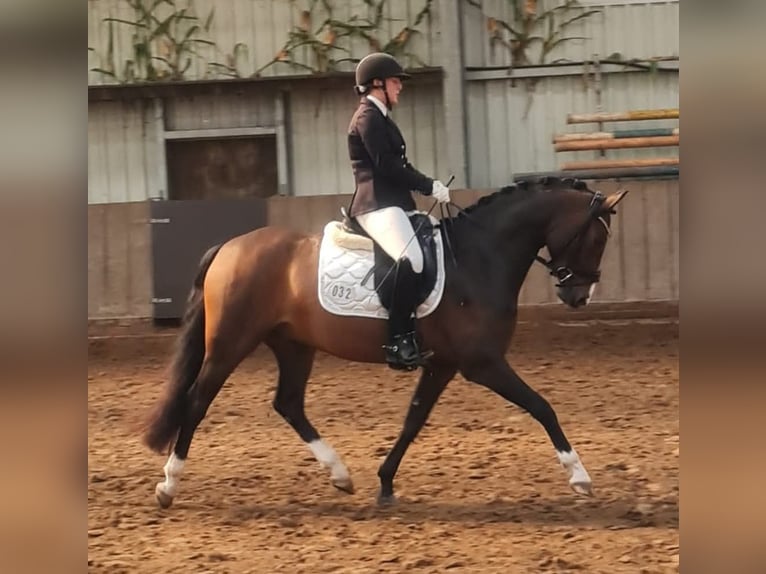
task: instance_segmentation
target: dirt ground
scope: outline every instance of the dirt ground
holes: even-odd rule
[[[134,419],[152,403],[163,380],[167,345],[157,340],[92,345],[89,368],[89,572],[323,573],[328,572],[616,572],[649,573],[678,572],[678,324],[656,321],[529,324],[520,328],[508,359],[526,381],[549,400],[593,479],[595,498],[582,499],[569,490],[566,476],[544,431],[532,418],[489,391],[457,378],[449,386],[419,438],[406,454],[395,483],[400,502],[392,508],[376,507],[377,468],[399,431],[417,375],[396,373],[382,366],[346,363],[325,355],[318,358],[307,394],[307,416],[348,465],[357,490],[352,496],[335,490],[305,445],[271,408],[277,368],[268,351],[259,351],[239,367],[219,395],[196,435],[174,505],[168,510],[158,509],[153,492],[166,460],[143,449],[133,429]]]

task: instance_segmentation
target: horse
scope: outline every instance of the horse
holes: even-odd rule
[[[600,277],[600,262],[610,233],[611,215],[627,191],[604,195],[578,180],[545,178],[501,187],[466,208],[435,221],[434,230],[449,246],[450,258],[443,254],[443,293],[434,311],[416,321],[418,337],[431,354],[421,371],[399,435],[378,470],[379,483],[378,504],[395,503],[394,478],[408,448],[418,434],[448,383],[459,373],[469,382],[484,386],[537,419],[547,433],[575,494],[592,496],[592,481],[578,454],[567,439],[549,402],[524,382],[505,359],[516,325],[519,290],[535,260],[545,264],[556,281],[557,298],[573,309],[587,304]],[[152,451],[169,456],[164,467],[165,480],[156,484],[155,497],[161,508],[171,507],[194,434],[225,381],[243,359],[263,343],[274,353],[280,374],[272,407],[296,432],[330,476],[331,485],[350,494],[355,491],[347,466],[331,445],[323,440],[304,412],[305,391],[317,350],[354,362],[384,363],[385,321],[378,318],[343,316],[327,312],[320,304],[318,293],[318,259],[322,234],[308,234],[269,225],[231,239],[208,250],[201,259],[188,300],[164,392],[148,416],[143,431],[143,443]],[[546,246],[550,261],[537,255]]]

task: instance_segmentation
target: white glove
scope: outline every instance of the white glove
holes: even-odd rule
[[[442,203],[446,203],[450,202],[450,195],[449,188],[445,186],[442,182],[438,180],[434,180],[432,188],[432,195],[438,202]]]

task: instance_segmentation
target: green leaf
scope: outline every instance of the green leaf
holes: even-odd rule
[[[333,12],[333,8],[329,1],[330,0],[322,0],[322,4],[326,12],[331,16]]]
[[[103,22],[114,23],[119,23],[146,29],[148,26],[142,23],[115,18],[108,17],[110,18],[104,18]]]
[[[602,12],[599,10],[592,10],[585,12],[574,17],[568,20],[563,22],[558,26],[559,30],[562,30],[575,22],[589,17],[596,14],[600,14]]]
[[[97,73],[100,73],[107,76],[117,79],[116,73],[115,75],[114,72],[101,68],[95,67],[97,68],[91,68],[89,71]]]
[[[192,35],[199,31],[201,29],[199,25],[194,25],[189,28],[186,32],[182,40],[182,42],[184,42],[190,39]]]
[[[249,51],[248,48],[247,44],[246,44],[242,42],[239,42],[234,45],[233,50],[233,54],[236,58],[241,51],[244,51],[245,56],[247,56]]]
[[[373,21],[377,27],[383,19],[383,10],[386,0],[381,0],[376,7],[375,13],[375,17]]]
[[[417,14],[412,26],[418,26],[427,15],[430,15],[431,11],[432,0],[427,0],[424,6],[421,11]]]
[[[212,24],[215,12],[215,6],[213,6],[210,11],[206,19],[203,27],[206,32],[209,32],[211,25]]]
[[[150,41],[163,35],[169,35],[168,32],[172,23],[174,19],[175,15],[171,15],[160,23],[158,27],[153,30],[150,35]]]
[[[516,38],[521,38],[523,34],[519,32],[513,28],[510,24],[503,20],[497,20],[495,21],[499,24]]]

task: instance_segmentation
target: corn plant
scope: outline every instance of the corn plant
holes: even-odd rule
[[[388,53],[397,58],[406,58],[420,66],[427,65],[416,55],[408,50],[409,43],[415,36],[422,33],[416,28],[431,14],[433,0],[426,0],[421,10],[417,13],[412,23],[406,23],[395,35],[385,42],[380,37],[380,27],[385,22],[398,20],[385,18],[383,14],[387,0],[365,0],[366,4],[371,8],[374,15],[372,19],[364,18],[354,15],[346,22],[332,20],[332,25],[345,31],[350,38],[361,38],[366,40],[371,51],[380,51]]]
[[[565,35],[572,25],[600,13],[599,9],[583,10],[579,0],[561,0],[559,4],[549,9],[542,9],[538,0],[506,0],[510,5],[512,18],[508,21],[484,13],[491,46],[499,45],[508,50],[511,62],[510,68],[549,64],[550,54],[558,47],[565,43],[578,40],[587,40],[587,37]],[[527,93],[527,103],[524,114],[526,119],[532,104],[532,97],[539,78],[526,78],[524,82]],[[470,5],[481,8],[478,0],[466,0]],[[533,49],[539,49],[536,59],[532,54]]]
[[[254,75],[259,75],[266,69],[279,63],[314,73],[321,73],[335,71],[341,68],[342,64],[359,62],[359,58],[354,57],[349,49],[343,46],[343,41],[361,37],[367,42],[371,51],[384,51],[396,57],[406,57],[420,65],[425,65],[420,58],[409,52],[408,46],[413,37],[420,32],[416,29],[430,13],[433,0],[425,0],[424,5],[412,23],[406,23],[393,37],[384,41],[381,36],[381,25],[394,20],[384,17],[384,11],[387,0],[364,0],[373,16],[367,17],[355,15],[346,20],[336,18],[331,0],[309,0],[307,9],[300,11],[298,24],[289,31],[287,41],[272,60],[256,71]]]
[[[579,40],[588,40],[587,36],[565,36],[569,28],[577,22],[602,12],[598,9],[582,10],[582,6],[578,0],[565,0],[550,9],[542,10],[538,0],[507,0],[511,9],[512,17],[509,21],[485,14],[490,43],[494,45],[499,45],[507,49],[511,58],[511,67],[515,67],[547,64],[551,52],[564,43]],[[539,47],[539,54],[535,60],[531,54],[532,50]],[[482,8],[477,0],[464,0],[470,4]]]
[[[248,46],[242,42],[238,42],[234,45],[231,53],[224,54],[223,62],[212,62],[208,63],[208,72],[214,76],[222,75],[226,77],[237,78],[242,77],[239,70],[243,67],[242,60],[248,60]]]
[[[202,58],[197,49],[200,45],[216,47],[215,43],[201,36],[209,32],[214,16],[214,8],[209,12],[204,20],[200,20],[194,11],[192,1],[188,0],[184,6],[178,6],[175,0],[124,0],[133,10],[134,16],[133,20],[110,17],[104,19],[108,29],[106,64],[91,70],[102,74],[121,82],[172,80],[182,80],[193,62],[194,58]],[[115,25],[131,27],[131,39],[132,54],[119,67],[115,61]]]

